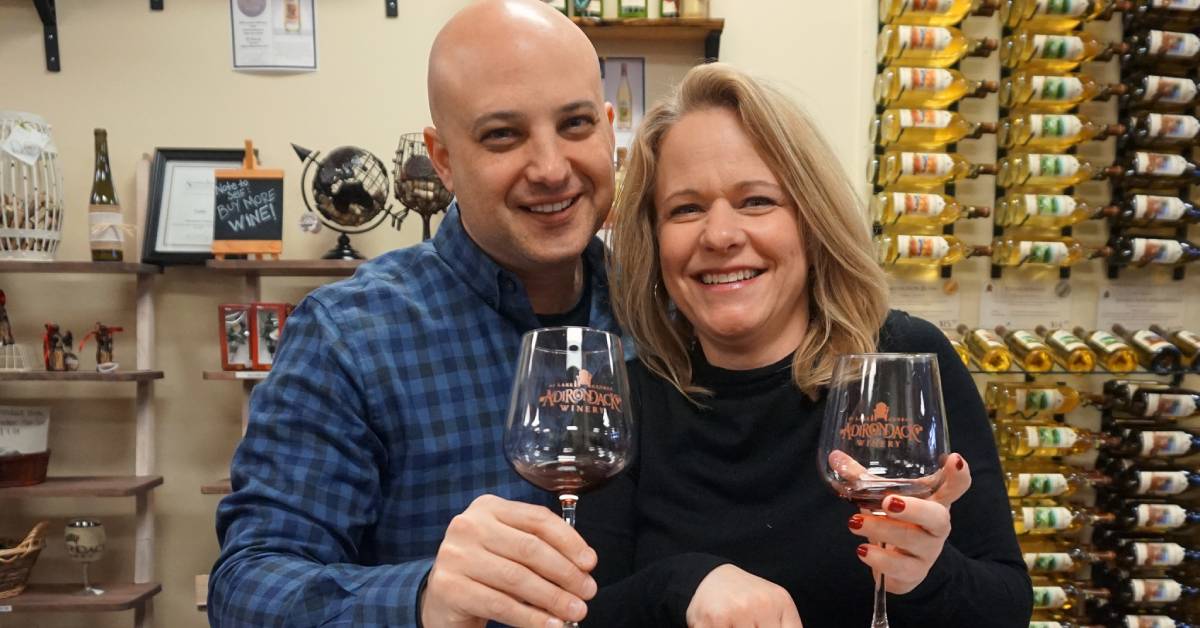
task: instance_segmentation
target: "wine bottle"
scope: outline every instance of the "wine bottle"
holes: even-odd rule
[[[1048,505],[1031,506],[1009,503],[1012,505],[1012,513],[1015,533],[1019,536],[1044,536],[1053,535],[1062,536],[1075,534],[1086,524],[1094,525],[1114,518],[1111,514],[1095,512],[1087,509],[1072,507]]]
[[[872,142],[877,145],[892,148],[906,148],[926,150],[936,150],[963,139],[976,139],[985,134],[996,132],[996,124],[988,122],[968,122],[960,113],[937,109],[889,109],[872,119],[869,130]]]
[[[1190,242],[1179,240],[1120,236],[1111,238],[1106,245],[1112,251],[1108,256],[1110,263],[1123,266],[1130,265],[1141,267],[1152,264],[1166,266],[1178,266],[1200,259],[1200,248]]]
[[[926,226],[939,226],[949,224],[961,219],[985,218],[991,214],[990,208],[977,206],[963,206],[953,197],[944,194],[884,191],[877,194],[871,198],[870,209],[873,221],[883,225]]]
[[[107,130],[98,128],[94,130],[95,150],[95,161],[93,179],[89,204],[90,247],[92,261],[123,261],[123,216],[114,188],[107,143]]]
[[[558,10],[565,15],[568,13],[568,8],[567,6],[568,0],[542,0],[547,4]]]
[[[1181,495],[1200,484],[1200,473],[1177,469],[1162,469],[1148,470],[1135,467],[1125,460],[1113,459],[1106,464],[1105,471],[1110,474],[1111,482],[1104,487],[1105,491],[1128,497],[1171,497]]]
[[[963,336],[963,341],[982,370],[986,372],[1001,372],[1011,370],[1012,355],[1001,338],[991,331],[984,329],[977,329],[971,330],[966,324],[960,324],[956,330]]]
[[[1065,583],[1057,585],[1047,583],[1043,581],[1035,581],[1033,587],[1033,611],[1038,612],[1050,610],[1070,610],[1083,607],[1086,601],[1096,599],[1104,600],[1109,598],[1111,594],[1107,589],[1088,587],[1081,583],[1069,584]]]
[[[1200,550],[1188,549],[1177,543],[1167,541],[1163,539],[1121,539],[1116,546],[1116,564],[1127,570],[1166,569],[1200,561]]]
[[[603,6],[603,0],[572,0],[574,5],[574,16],[584,18],[602,18],[604,13]]]
[[[1117,144],[1122,147],[1129,145],[1142,148],[1178,148],[1190,146],[1197,142],[1197,135],[1200,131],[1200,121],[1195,116],[1182,114],[1140,113],[1128,119],[1124,127],[1126,131]]]
[[[1000,121],[997,131],[998,144],[1010,150],[1049,151],[1064,151],[1075,145],[1092,140],[1100,140],[1110,136],[1119,136],[1127,133],[1126,126],[1119,124],[1098,124],[1085,117],[1073,114],[1055,114],[1021,113],[1012,115]]]
[[[964,98],[982,98],[1000,88],[997,82],[968,80],[958,70],[900,66],[886,68],[877,76],[874,86],[874,97],[877,105],[887,107],[945,108]]]
[[[1136,194],[1117,207],[1116,211],[1107,213],[1113,223],[1121,226],[1164,227],[1200,222],[1200,210],[1193,204],[1175,196]]]
[[[882,23],[939,26],[949,26],[956,25],[968,16],[991,16],[999,6],[999,0],[879,0],[879,18]]]
[[[1105,628],[1198,628],[1196,624],[1179,621],[1167,615],[1149,614],[1125,614],[1118,612],[1115,608],[1105,607],[1099,607],[1095,613],[1102,615]]]
[[[1197,415],[1200,404],[1200,392],[1180,388],[1168,387],[1156,388],[1140,387],[1129,398],[1115,397],[1106,397],[1105,401],[1110,407],[1138,417],[1149,417],[1153,416],[1179,418],[1184,418]]]
[[[1088,251],[1076,239],[1069,237],[1058,237],[1035,240],[1008,238],[998,238],[991,243],[991,260],[994,265],[1007,267],[1036,266],[1068,267],[1103,254],[1103,251]]]
[[[1190,331],[1181,329],[1171,332],[1160,326],[1152,324],[1150,330],[1162,337],[1167,339],[1180,350],[1183,362],[1189,365],[1191,370],[1200,372],[1200,335]]]
[[[660,0],[660,18],[679,18],[679,13],[678,0]]]
[[[898,265],[944,266],[954,264],[976,253],[976,248],[964,244],[958,238],[948,235],[922,235],[884,234],[875,237],[877,260],[884,265]]]
[[[1153,74],[1136,74],[1127,78],[1127,83],[1133,87],[1121,99],[1122,107],[1134,110],[1151,109],[1158,111],[1185,111],[1196,103],[1199,92],[1193,79]]]
[[[1002,458],[1013,460],[1031,457],[1041,458],[1072,455],[1086,452],[1096,448],[1111,440],[1114,437],[1073,427],[1054,424],[1036,424],[1032,425],[1014,424],[996,425],[996,432],[999,452]]]
[[[1095,352],[1100,363],[1106,370],[1115,373],[1125,373],[1135,370],[1138,364],[1136,355],[1132,348],[1119,338],[1104,330],[1096,330],[1088,332],[1081,327],[1076,327],[1072,330],[1076,336],[1084,339],[1088,346]]]
[[[972,164],[957,154],[924,152],[897,152],[889,151],[883,155],[874,157],[868,167],[868,180],[880,186],[894,185],[911,187],[917,190],[934,190],[951,181],[977,177],[984,174],[996,174],[995,166],[990,164]]]
[[[1057,414],[1065,414],[1073,410],[1079,405],[1080,395],[1076,390],[1064,384],[1000,382],[990,382],[985,390],[985,406],[996,413],[1000,417],[1017,417],[1024,420],[1047,419]]]
[[[1120,324],[1114,324],[1112,328],[1115,333],[1127,341],[1133,348],[1138,357],[1139,363],[1147,370],[1158,373],[1169,373],[1179,369],[1181,360],[1181,353],[1179,349],[1149,329],[1130,331]],[[1137,237],[1127,240],[1143,240]],[[1133,250],[1132,246],[1128,247]]]
[[[1043,337],[1055,360],[1061,367],[1070,372],[1077,373],[1085,373],[1094,371],[1097,358],[1096,354],[1089,348],[1085,342],[1071,332],[1065,329],[1051,330],[1039,325],[1035,328],[1035,332]]]
[[[946,330],[942,330],[964,366],[970,368],[970,354],[964,343],[958,339],[951,336],[949,331]]]
[[[1000,81],[999,102],[1002,106],[1022,111],[1065,112],[1085,101],[1096,100],[1105,100],[1114,95],[1123,95],[1127,90],[1126,86],[1119,84],[1102,85],[1087,75],[1079,74],[1066,74],[1060,75],[1030,72],[1023,70],[1019,70]]]
[[[620,18],[646,18],[648,14],[647,4],[647,0],[619,0],[619,9],[618,13]]]
[[[1104,44],[1087,32],[1079,31],[1068,34],[1050,34],[1022,30],[1002,40],[999,50],[1002,66],[1013,69],[1018,68],[1039,71],[1062,72],[1074,70],[1082,63],[1090,61],[1105,61],[1117,54],[1126,52],[1127,47],[1125,43]]]
[[[1103,215],[1104,209],[1098,209],[1079,198],[1060,194],[1008,194],[998,203],[994,222],[996,226],[1043,228],[1060,228],[1073,225],[1088,219]]]
[[[1105,626],[1089,624],[1080,624],[1070,621],[1057,621],[1037,619],[1035,618],[1030,621],[1027,628],[1106,628]]]
[[[1006,470],[1004,474],[1008,498],[1049,498],[1070,496],[1084,486],[1105,485],[1109,482],[1109,478],[1101,473],[1076,471],[1064,466],[1059,465],[1041,469],[1036,472],[1021,470]]]
[[[1008,330],[1003,326],[997,326],[994,331],[1005,340],[1017,362],[1024,370],[1037,373],[1049,371],[1053,368],[1054,361],[1049,348],[1040,338],[1031,332],[1022,329]]]
[[[1200,451],[1200,436],[1181,430],[1152,430],[1121,428],[1117,434],[1119,440],[1105,445],[1103,454],[1107,457],[1150,459],[1184,457]]]
[[[1114,176],[1119,176],[1124,185],[1142,187],[1165,187],[1173,188],[1200,180],[1200,175],[1197,171],[1197,166],[1180,155],[1146,151],[1134,151],[1123,155],[1113,167]]]
[[[1156,607],[1176,603],[1184,599],[1191,598],[1200,593],[1200,588],[1182,583],[1172,578],[1130,578],[1126,580],[1115,582],[1109,587],[1114,593],[1113,600],[1118,607],[1128,608],[1141,607]]]
[[[1120,532],[1145,533],[1145,532],[1156,533],[1173,532],[1190,525],[1200,522],[1200,511],[1185,508],[1179,505],[1158,501],[1136,501],[1121,499],[1113,499],[1108,501],[1109,511],[1115,515],[1111,520],[1096,522],[1096,527],[1104,527]]]
[[[1170,71],[1179,72],[1186,71],[1200,63],[1200,37],[1188,32],[1169,31],[1150,29],[1128,35],[1126,39],[1127,51],[1122,54],[1122,63],[1127,67],[1148,67],[1158,71]]]
[[[1088,564],[1111,562],[1117,559],[1117,552],[1110,550],[1102,550],[1089,546],[1081,546],[1073,540],[1050,538],[1022,544],[1023,557],[1030,575],[1048,576],[1052,577],[1063,574],[1071,574]]]
[[[620,130],[632,130],[633,110],[632,92],[628,75],[626,63],[620,63],[620,78],[617,92],[616,105],[616,117],[614,127]]]
[[[957,28],[935,26],[887,25],[880,29],[876,51],[877,63],[883,65],[899,63],[928,67],[943,68],[951,66],[967,56],[987,57],[999,45],[994,38],[968,39]]]
[[[1083,22],[1095,20],[1106,20],[1111,18],[1114,11],[1124,10],[1126,2],[1114,0],[1009,0],[1001,9],[1001,22],[1011,28],[1042,30],[1048,32],[1068,32],[1073,30]]]
[[[1131,24],[1161,25],[1167,27],[1185,29],[1196,24],[1200,19],[1200,4],[1192,0],[1133,0],[1131,9],[1125,9],[1125,18]]]
[[[1068,154],[1029,153],[1007,156],[1000,161],[997,183],[1000,187],[1017,188],[1029,192],[1051,192],[1056,193],[1087,180],[1100,179],[1121,172],[1117,167],[1103,168]]]

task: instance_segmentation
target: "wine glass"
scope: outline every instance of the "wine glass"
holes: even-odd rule
[[[928,498],[943,482],[942,465],[950,452],[937,358],[934,354],[877,353],[840,355],[834,367],[820,438],[818,465],[823,477],[840,496],[877,515],[886,516],[881,504],[888,495],[897,495]],[[872,628],[887,628],[885,581],[880,573],[875,585]]]
[[[91,586],[88,575],[88,568],[90,563],[97,561],[101,558],[105,550],[106,538],[104,526],[100,521],[92,519],[73,519],[67,522],[65,530],[65,543],[67,552],[71,559],[82,564],[83,568],[83,588],[77,591],[76,595],[98,596],[103,594],[104,590]]]
[[[518,474],[534,485],[558,495],[563,519],[574,528],[576,506],[580,493],[598,487],[624,469],[633,456],[633,421],[628,402],[628,381],[620,337],[607,332],[584,327],[557,327],[533,330],[524,335],[509,407],[504,440],[505,455]]]

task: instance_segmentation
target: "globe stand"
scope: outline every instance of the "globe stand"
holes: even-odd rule
[[[350,239],[347,234],[341,233],[337,240],[337,245],[322,256],[322,259],[331,260],[360,260],[365,258],[350,245]]]

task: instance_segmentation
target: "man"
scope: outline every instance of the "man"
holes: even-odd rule
[[[483,618],[520,626],[563,626],[562,620],[581,620],[597,587],[588,574],[597,561],[594,551],[548,507],[550,496],[524,482],[504,461],[502,443],[505,415],[521,334],[547,324],[583,324],[612,330],[600,242],[593,238],[613,202],[613,108],[604,102],[596,54],[588,39],[564,16],[536,0],[485,0],[460,11],[439,33],[429,57],[429,100],[434,126],[424,132],[437,172],[456,197],[433,241],[386,254],[360,268],[352,279],[318,289],[303,301],[289,320],[271,376],[254,391],[248,431],[232,462],[233,494],[222,501],[216,517],[222,552],[210,579],[209,617],[214,626],[417,625],[431,628],[484,625]]]

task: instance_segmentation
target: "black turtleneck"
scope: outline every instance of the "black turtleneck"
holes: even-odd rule
[[[580,499],[578,529],[600,555],[594,575],[602,588],[590,605],[585,626],[686,626],[684,615],[697,586],[712,569],[728,562],[782,586],[792,593],[805,628],[838,628],[869,625],[873,581],[868,567],[859,561],[854,549],[865,540],[848,532],[847,521],[858,509],[835,496],[818,474],[816,456],[825,393],[814,401],[800,393],[792,383],[791,356],[771,366],[735,372],[710,365],[698,352],[693,361],[695,383],[714,391],[699,408],[639,363],[630,363],[630,378],[639,436],[637,460],[628,472],[598,491]],[[889,595],[889,615],[893,628],[964,625],[980,628],[1025,627],[1030,617],[1030,582],[1017,544],[990,425],[973,381],[942,333],[927,322],[893,310],[880,333],[880,352],[937,352],[952,445],[971,464],[973,486],[951,509],[953,530],[942,554],[923,583],[907,595]]]

